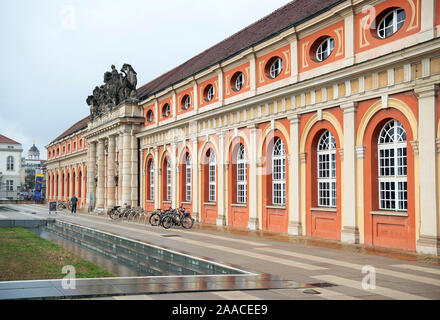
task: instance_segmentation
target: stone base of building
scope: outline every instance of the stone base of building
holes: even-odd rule
[[[248,225],[248,229],[251,230],[257,230],[258,228],[259,223],[258,222],[258,218],[249,218]]]
[[[420,235],[420,237],[416,245],[416,249],[418,253],[434,255],[440,255],[440,237],[436,237],[424,235]]]
[[[343,227],[343,229],[341,233],[341,242],[352,244],[358,244],[359,242],[359,232],[358,228],[354,227],[350,227],[346,226],[347,227]]]
[[[225,226],[226,224],[226,216],[224,215],[218,215],[218,216],[216,220],[216,225],[219,226]]]
[[[302,235],[302,227],[300,222],[290,222],[288,226],[288,233],[289,235],[300,236]]]

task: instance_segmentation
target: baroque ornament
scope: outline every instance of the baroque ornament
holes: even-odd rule
[[[90,107],[91,120],[114,109],[121,103],[128,100],[136,100],[136,96],[137,74],[129,64],[124,64],[121,70],[121,74],[117,71],[114,65],[111,66],[111,72],[105,72],[104,77],[104,85],[97,87],[93,90],[93,95],[87,96],[89,97],[85,100]]]

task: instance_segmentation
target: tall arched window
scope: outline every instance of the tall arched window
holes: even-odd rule
[[[407,211],[407,144],[406,133],[401,123],[396,120],[391,120],[384,125],[379,135],[378,143],[379,193],[379,208],[387,210]]]
[[[282,139],[278,138],[275,142],[273,149],[272,167],[273,171],[272,186],[272,203],[275,205],[286,205],[286,153],[284,144]]]
[[[172,179],[171,176],[171,166],[170,159],[168,158],[166,158],[166,176],[167,188],[166,199],[167,201],[171,201],[171,196],[172,198],[171,191],[172,193],[171,184]]]
[[[245,148],[243,144],[240,144],[237,155],[237,203],[242,204],[246,204],[247,202],[247,160],[246,155]]]
[[[215,202],[216,200],[216,158],[214,153],[211,148],[209,158],[209,202]]]
[[[149,185],[150,191],[149,200],[154,200],[154,165],[153,161],[150,161],[148,171],[149,169]]]
[[[190,202],[191,200],[191,183],[192,185],[191,176],[191,158],[189,154],[188,153],[186,158],[185,165],[186,167],[185,172],[186,174],[185,179],[186,197],[186,201]]]
[[[318,143],[317,157],[318,167],[318,205],[328,207],[336,207],[336,145],[334,136],[330,131],[326,130],[322,135]]]
[[[7,159],[7,171],[13,171],[14,169],[14,157],[12,156],[8,156]]]

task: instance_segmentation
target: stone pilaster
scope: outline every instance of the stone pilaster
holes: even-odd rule
[[[438,206],[437,199],[437,177],[436,130],[436,99],[437,89],[435,85],[429,85],[416,88],[415,91],[418,95],[419,99],[419,135],[418,139],[420,182],[420,235],[416,245],[418,252],[429,254],[439,254],[440,248],[440,240],[438,232],[439,228]]]
[[[226,220],[225,217],[225,205],[224,201],[225,197],[224,198],[225,192],[225,177],[223,169],[223,165],[225,160],[224,157],[225,150],[224,149],[224,140],[225,136],[222,131],[218,136],[219,141],[219,145],[218,166],[217,164],[218,172],[218,213],[217,217],[216,224],[220,226],[225,225]]]
[[[159,188],[159,161],[158,146],[154,147],[154,197],[155,209],[159,209],[160,207]]]
[[[98,176],[97,189],[96,208],[94,208],[98,211],[102,211],[104,210],[105,200],[105,160],[104,143],[104,139],[99,139],[101,140],[98,140],[97,152]]]
[[[122,201],[122,193],[123,173],[122,161],[123,157],[123,137],[121,133],[118,136],[118,184],[117,188],[118,196],[118,205],[122,207],[123,202]]]
[[[112,208],[115,204],[115,160],[115,149],[116,143],[114,134],[109,137],[108,148],[108,160],[107,183],[107,204],[109,208]]]
[[[134,135],[132,132],[131,137],[131,206],[135,208],[138,204],[138,176],[139,172],[138,167],[138,143],[137,139]]]
[[[289,195],[288,193],[289,201],[289,218],[288,233],[292,235],[301,235],[302,229],[300,211],[300,201],[301,197],[300,182],[300,176],[299,139],[300,141],[299,130],[300,116],[296,114],[288,118],[290,121],[290,142],[289,176]]]
[[[123,131],[122,140],[122,160],[120,164],[122,167],[122,205],[131,205],[131,186],[132,180],[131,172],[132,168],[131,163],[131,140],[130,133],[128,129]]]
[[[341,106],[343,110],[344,135],[343,156],[343,192],[343,202],[342,206],[344,211],[343,216],[341,236],[341,241],[351,243],[359,243],[359,233],[357,224],[356,209],[356,150],[355,146],[356,136],[356,110],[357,106],[355,102],[351,102]]]
[[[174,208],[178,207],[177,200],[177,191],[178,193],[177,186],[177,169],[176,171],[177,165],[177,159],[176,157],[177,147],[176,143],[172,143],[171,146],[171,155],[170,159],[171,163],[171,197],[172,207]]]
[[[96,168],[96,142],[89,142],[88,145],[88,156],[87,179],[87,202],[90,212],[91,208],[94,208],[96,204],[96,186],[95,182]],[[91,200],[93,201],[91,204]]]
[[[199,212],[199,174],[198,167],[199,169],[198,156],[198,142],[197,137],[192,140],[193,144],[193,158],[192,156],[193,162],[192,168],[193,172],[193,185],[192,192],[193,212],[193,216],[196,221],[200,221]]]
[[[258,220],[258,214],[257,205],[258,201],[257,176],[257,140],[258,130],[255,125],[247,127],[250,129],[250,134],[249,159],[250,163],[249,168],[249,184],[248,188],[249,192],[248,202],[249,210],[249,215],[248,228],[251,230],[257,230],[259,225]]]

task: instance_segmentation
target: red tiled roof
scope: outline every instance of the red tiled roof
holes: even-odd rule
[[[287,29],[303,22],[322,12],[326,11],[337,4],[346,0],[297,0],[291,2],[256,22],[201,53],[184,63],[169,71],[148,83],[137,89],[138,97],[144,99],[164,89],[229,58]]]
[[[51,142],[52,143],[63,138],[68,136],[82,129],[86,128],[90,117],[90,115],[87,116],[73,125],[68,129]]]
[[[0,135],[0,143],[16,144],[20,144],[20,143],[13,140],[1,134]]]

